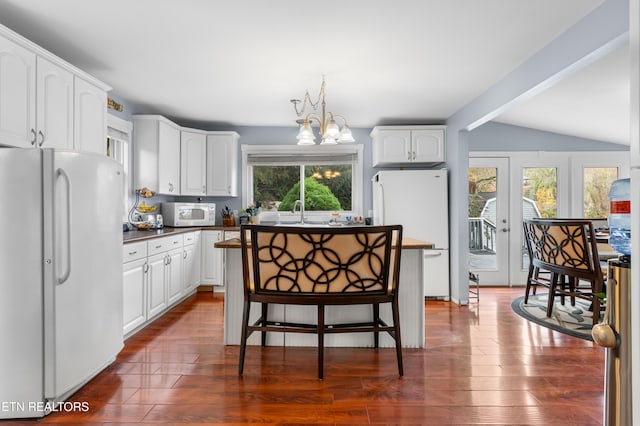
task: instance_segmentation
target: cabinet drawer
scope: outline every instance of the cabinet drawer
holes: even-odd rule
[[[196,232],[191,232],[187,233],[184,233],[183,235],[184,241],[184,246],[194,244],[196,240]]]
[[[123,244],[123,263],[124,263],[144,258],[147,256],[147,242],[139,242],[137,243]]]
[[[151,256],[155,254],[167,251],[176,248],[183,246],[183,235],[174,235],[176,236],[171,236],[154,239],[148,241],[148,255]]]

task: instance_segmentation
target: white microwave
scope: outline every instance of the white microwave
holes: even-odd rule
[[[215,203],[197,203],[175,202],[166,202],[161,204],[161,212],[163,216],[163,221],[165,226],[176,227],[203,226],[215,226]]]

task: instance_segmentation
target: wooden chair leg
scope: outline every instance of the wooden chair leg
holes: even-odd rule
[[[571,306],[575,306],[576,296],[575,298],[576,287],[577,287],[579,283],[577,278],[573,277],[568,277],[569,288],[570,296],[570,300]]]
[[[318,377],[321,381],[323,378],[323,371],[324,349],[324,327],[325,329],[324,320],[324,305],[318,305],[317,310],[318,322],[317,320],[318,345]]]
[[[524,302],[525,304],[528,303],[529,294],[532,286],[532,282],[534,270],[534,266],[530,265],[528,270],[528,274],[526,284]]]
[[[238,374],[241,376],[243,375],[243,371],[246,349],[246,344],[248,336],[248,327],[250,310],[250,306],[251,302],[245,300],[243,308],[243,314],[241,336],[241,341],[240,354]]]
[[[393,336],[395,340],[396,346],[396,352],[399,376],[403,376],[403,365],[402,348],[400,328],[399,305],[397,297],[392,304],[392,312],[394,324],[394,332],[395,336]]]
[[[600,298],[593,294],[592,299],[592,314],[593,318],[592,320],[592,324],[595,325],[600,321]],[[609,319],[605,319],[606,322]]]
[[[267,325],[268,311],[268,303],[262,303],[262,319],[261,323],[262,327],[266,327]],[[261,346],[264,347],[266,346],[266,331],[263,330],[261,333]]]
[[[377,330],[380,324],[379,308],[379,304],[375,302],[372,306],[373,310],[373,321],[375,324],[376,330]],[[374,331],[374,348],[379,348],[379,331]]]
[[[555,293],[555,288],[558,283],[558,279],[559,277],[557,273],[553,272],[550,277],[549,293],[548,300],[547,310],[546,315],[547,317],[551,317],[554,303]]]

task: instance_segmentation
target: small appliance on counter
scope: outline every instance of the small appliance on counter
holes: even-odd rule
[[[140,198],[152,198],[156,193],[147,188],[142,188],[135,191],[136,197],[134,204],[129,213],[129,223],[135,228],[140,230],[147,229],[158,229],[163,227],[163,219],[161,214],[155,214],[157,211],[157,206],[147,204],[144,200],[140,203]]]
[[[165,202],[161,204],[161,210],[163,214],[164,226],[177,227],[206,226],[215,226],[215,213],[216,207],[215,203],[198,203],[176,202]]]

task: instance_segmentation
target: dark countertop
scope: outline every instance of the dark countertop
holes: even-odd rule
[[[167,236],[203,230],[220,231],[222,230],[227,231],[239,231],[240,227],[232,227],[215,226],[211,227],[165,227],[161,229],[141,230],[134,230],[123,232],[123,244],[142,241]]]

